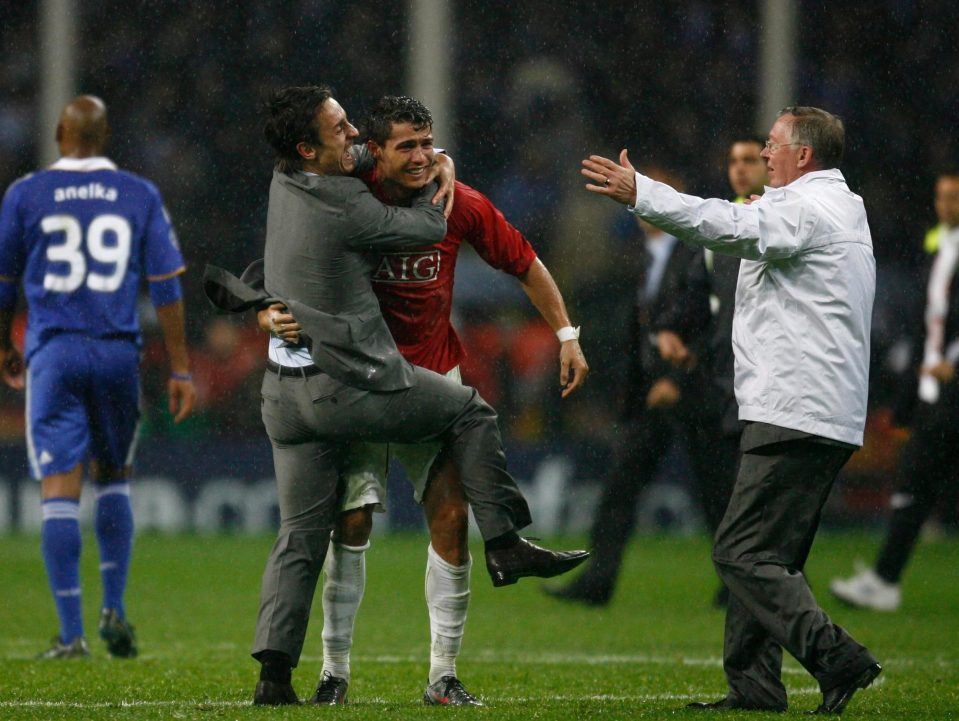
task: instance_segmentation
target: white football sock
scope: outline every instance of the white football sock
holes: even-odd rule
[[[365,552],[370,546],[369,542],[359,547],[347,546],[331,541],[325,564],[324,584],[322,597],[324,620],[322,635],[324,656],[323,671],[340,678],[350,680],[350,657],[355,617],[363,597],[365,586]]]
[[[470,580],[471,558],[463,566],[454,566],[443,560],[430,545],[428,549],[425,589],[430,618],[431,648],[429,682],[434,683],[446,675],[456,675],[455,664],[461,645],[470,597]]]

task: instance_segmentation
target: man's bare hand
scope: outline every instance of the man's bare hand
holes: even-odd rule
[[[620,164],[601,156],[593,155],[582,161],[581,174],[592,181],[585,186],[587,190],[606,196],[625,205],[634,205],[636,201],[636,195],[635,170],[628,158],[628,151],[624,148],[620,154]]]
[[[445,199],[444,215],[448,219],[453,208],[455,191],[455,165],[452,159],[444,153],[437,153],[434,157],[434,161],[431,171],[431,179],[435,178],[438,182],[439,187],[432,200],[433,205]]]
[[[12,345],[4,349],[0,349],[0,374],[7,385],[16,390],[22,390],[25,386],[25,369],[22,356],[19,350]]]
[[[560,382],[562,390],[561,396],[565,398],[579,388],[584,382],[590,371],[578,340],[569,340],[561,343],[560,354],[560,361],[561,367]]]
[[[662,359],[674,367],[686,369],[691,369],[695,364],[696,359],[695,355],[690,352],[680,337],[673,331],[664,330],[657,333],[656,338],[657,348]]]
[[[169,412],[174,416],[173,420],[176,425],[192,414],[196,399],[196,391],[192,380],[183,380],[170,377],[168,384]]]
[[[273,335],[288,343],[299,344],[301,328],[283,304],[275,303],[257,313],[257,321],[260,329]]]
[[[942,361],[932,366],[928,366],[923,369],[923,372],[931,376],[941,383],[948,383],[952,381],[955,376],[956,371],[955,366],[947,361]]]
[[[648,393],[646,400],[646,406],[651,409],[658,408],[666,408],[674,406],[679,400],[681,396],[681,391],[674,381],[668,378],[661,378],[653,384]]]

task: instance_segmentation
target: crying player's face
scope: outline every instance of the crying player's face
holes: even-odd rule
[[[377,162],[377,171],[380,179],[409,189],[418,189],[424,186],[428,181],[431,167],[434,161],[434,144],[431,126],[417,126],[410,123],[393,123],[390,136],[382,147],[371,143],[372,150]]]

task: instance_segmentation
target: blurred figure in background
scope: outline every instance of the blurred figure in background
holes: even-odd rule
[[[5,382],[14,387],[24,387],[23,362],[9,338],[18,281],[22,279],[29,312],[26,340],[27,442],[32,474],[42,482],[42,551],[61,629],[41,658],[54,659],[88,656],[81,614],[79,505],[84,466],[88,462],[96,499],[95,526],[100,552],[103,599],[98,632],[113,657],[134,657],[137,653],[133,627],[126,619],[124,600],[133,538],[129,477],[139,418],[139,366],[140,328],[137,313],[138,288],[147,279],[170,359],[169,408],[178,423],[191,413],[195,396],[185,338],[180,280],[185,264],[158,191],[150,182],[119,169],[103,154],[109,135],[105,104],[94,96],[78,96],[64,108],[55,133],[61,158],[49,168],[23,178],[8,189],[0,209],[0,362]]]
[[[719,425],[711,452],[711,461],[714,465],[717,488],[713,489],[717,502],[708,504],[704,498],[702,505],[707,514],[707,523],[710,531],[714,533],[724,512],[735,478],[740,438],[743,426],[739,419],[734,387],[734,357],[732,345],[732,333],[736,288],[740,266],[740,258],[715,253],[708,248],[704,250],[705,263],[710,279],[710,308],[713,318],[709,346],[709,390],[707,401],[719,414]],[[760,156],[764,144],[756,139],[747,138],[734,141],[729,147],[727,154],[727,176],[737,204],[762,194],[767,178],[765,160]],[[723,584],[716,595],[715,606],[726,606],[729,591]]]
[[[621,384],[623,403],[622,431],[615,440],[615,459],[596,510],[591,535],[593,555],[582,575],[564,587],[544,587],[545,592],[559,599],[593,605],[605,605],[612,597],[625,551],[635,526],[637,498],[652,480],[677,437],[683,438],[694,470],[695,490],[711,530],[715,531],[725,509],[729,479],[717,475],[713,456],[719,426],[718,409],[707,402],[708,376],[709,282],[702,251],[685,246],[675,237],[640,219],[644,237],[640,282],[636,292],[630,347],[621,350],[631,363],[627,381]],[[673,173],[653,166],[646,173],[679,190],[683,184]]]
[[[909,392],[916,406],[911,435],[898,462],[898,489],[891,499],[892,516],[887,534],[874,566],[862,568],[850,578],[835,578],[828,588],[838,599],[853,606],[882,611],[896,611],[901,603],[900,581],[924,524],[943,495],[951,497],[957,483],[956,468],[959,461],[959,384],[955,382],[956,365],[959,360],[959,291],[955,278],[959,254],[959,171],[939,174],[935,187],[935,209],[939,224],[926,235],[926,250],[933,254],[926,284],[925,337],[923,347],[913,355],[920,363],[918,369],[918,386]]]

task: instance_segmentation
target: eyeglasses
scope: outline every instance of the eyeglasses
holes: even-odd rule
[[[778,151],[780,147],[787,146],[799,145],[803,145],[803,143],[796,142],[778,143],[769,140],[765,140],[764,146],[767,151],[771,153]]]

